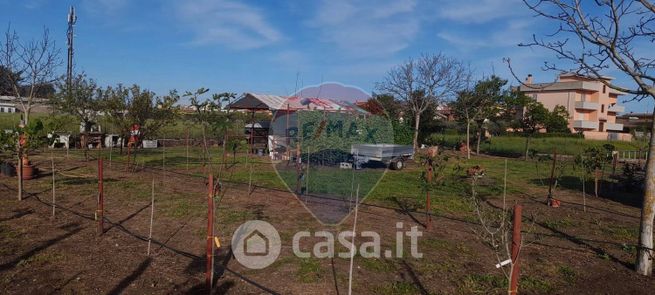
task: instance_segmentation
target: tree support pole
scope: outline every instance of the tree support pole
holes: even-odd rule
[[[553,198],[552,194],[552,190],[554,185],[554,176],[557,159],[557,151],[555,148],[553,151],[553,159],[550,176],[549,186],[548,191],[547,204],[552,207]]]
[[[430,187],[432,183],[433,174],[433,170],[431,160],[430,160],[428,164],[427,173],[427,179],[426,202],[426,229],[430,230],[432,227],[431,204]]]
[[[517,294],[518,290],[518,286],[520,271],[520,263],[519,257],[521,245],[521,228],[522,210],[522,206],[516,203],[514,206],[513,218],[513,222],[511,256],[512,265],[511,267],[510,284],[510,288],[508,292],[511,295]]]
[[[208,178],[208,193],[207,197],[208,207],[207,233],[206,242],[206,275],[205,273],[206,286],[210,294],[212,290],[213,278],[213,212],[214,181],[213,176],[210,172]]]
[[[56,205],[55,204],[56,199],[55,178],[55,172],[54,159],[51,155],[51,160],[52,180],[52,218],[56,217],[55,216]]]
[[[104,196],[103,173],[103,159],[99,157],[98,162],[98,201],[96,214],[97,218],[97,235],[102,235],[104,230],[104,223],[103,225],[104,220],[103,216],[104,210]]]
[[[152,180],[151,197],[151,208],[150,223],[148,241],[147,256],[150,256],[151,244],[152,238],[152,234],[154,215],[154,199],[155,183],[154,176]]]

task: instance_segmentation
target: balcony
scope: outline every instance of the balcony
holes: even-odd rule
[[[604,126],[607,131],[623,131],[623,124],[613,123],[605,123]]]
[[[593,110],[598,110],[599,108],[599,104],[594,102],[584,101],[576,101],[575,103],[575,107],[576,109]]]
[[[625,107],[624,106],[616,105],[616,104],[609,107],[608,106],[607,112],[619,113],[623,113],[625,111]]]
[[[596,121],[578,120],[574,120],[573,123],[573,128],[584,129],[598,129],[599,123]]]

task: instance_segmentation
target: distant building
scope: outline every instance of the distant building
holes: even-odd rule
[[[15,96],[0,96],[0,113],[18,113],[22,112],[22,108],[20,104],[16,100]],[[51,106],[47,104],[47,99],[41,98],[34,98],[31,111],[33,113],[47,113],[51,111]]]
[[[451,107],[446,104],[440,104],[435,107],[435,119],[439,118],[441,120],[450,122],[455,120],[455,115],[454,111]]]
[[[584,134],[585,138],[602,140],[606,139],[613,140],[631,140],[631,134],[624,132],[624,126],[616,121],[617,114],[624,112],[624,107],[617,104],[618,96],[625,94],[607,86],[600,80],[569,73],[560,74],[558,81],[550,83],[533,83],[532,75],[528,75],[523,85],[519,86],[520,91],[540,102],[551,111],[558,105],[564,106],[569,114],[569,127],[572,132]],[[613,78],[603,77],[608,82]]]
[[[648,136],[650,131],[651,131],[653,119],[653,113],[627,113],[616,117],[617,123],[623,124],[625,132],[629,132],[637,137],[643,137]]]

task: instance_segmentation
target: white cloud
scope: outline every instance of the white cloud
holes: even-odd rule
[[[282,34],[267,22],[262,11],[255,7],[234,1],[224,0],[215,1],[209,0],[196,0],[194,1],[180,1],[175,3],[175,8],[178,19],[184,23],[194,34],[192,43],[200,45],[220,43],[235,49],[248,49],[260,47],[274,43],[282,39]]]
[[[462,23],[485,23],[489,21],[521,14],[525,14],[526,10],[521,0],[446,0],[436,6],[437,10],[437,15],[441,18]]]
[[[416,5],[416,0],[375,1],[323,0],[320,4],[314,17],[306,21],[309,26],[318,30],[319,34],[318,38],[327,43],[333,44],[340,51],[356,57],[387,57],[409,46],[420,29],[419,18],[413,15]]]
[[[465,33],[453,30],[449,31],[445,30],[437,33],[437,36],[456,46],[458,46],[464,50],[471,50],[485,48],[516,47],[519,43],[528,41],[530,33],[530,26],[534,23],[530,20],[520,19],[514,19],[505,23],[502,29],[492,31],[491,33],[485,32],[480,33],[469,30]]]

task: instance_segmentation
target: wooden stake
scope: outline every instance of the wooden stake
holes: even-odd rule
[[[306,190],[305,188],[306,195],[310,196],[308,195],[310,194],[309,187],[309,174],[311,158],[311,153],[309,145],[308,144],[307,150],[308,154],[307,167],[307,171],[305,176],[306,180]]]
[[[557,151],[555,148],[553,151],[553,160],[551,169],[549,187],[548,191],[547,204],[550,206],[553,198],[552,193],[552,189],[554,185],[554,176],[557,158]]]
[[[249,167],[249,182],[248,193],[249,197],[252,191],[252,174],[253,170],[252,168],[252,164],[250,164]]]
[[[355,241],[356,231],[357,219],[359,199],[358,200],[359,194],[359,184],[357,185],[356,196],[355,211],[354,215],[353,228],[353,234],[351,248],[350,266],[349,271],[349,282],[348,295],[352,295],[352,288],[353,272],[353,268],[355,253]]]
[[[104,191],[103,178],[103,159],[98,157],[98,196],[97,219],[97,234],[102,235],[104,231],[104,226],[103,222],[104,222],[103,216],[104,210],[104,194],[103,189]]]
[[[109,160],[109,168],[112,169],[112,161],[113,145],[113,141],[112,139],[110,147]]]
[[[17,172],[18,182],[18,201],[22,201],[23,191],[23,180],[22,176],[23,172],[22,156],[22,152],[19,150],[18,162],[17,166],[18,174]]]
[[[54,159],[51,155],[51,161],[52,179],[52,216],[54,219],[55,215],[55,207],[56,209],[55,200],[56,193],[55,188],[55,172]]]
[[[290,159],[290,144],[289,129],[290,105],[291,104],[287,103],[286,116],[286,126],[285,133],[286,143],[286,147],[287,161],[291,160]]]
[[[207,232],[206,243],[206,272],[205,276],[207,288],[210,294],[212,290],[213,278],[213,212],[214,182],[213,175],[210,173],[208,177],[208,193],[207,197],[208,207]]]
[[[186,169],[188,172],[189,168],[189,129],[187,129],[186,132]]]
[[[151,209],[150,224],[148,242],[147,254],[149,257],[151,248],[152,232],[153,227],[154,211],[154,197],[155,185],[155,181],[154,176],[152,180],[151,199]]]
[[[521,245],[521,228],[522,206],[518,204],[514,204],[513,221],[512,241],[511,254],[511,258],[512,262],[510,280],[510,285],[509,294],[517,294],[520,271],[519,257]]]
[[[428,164],[427,173],[427,179],[426,202],[426,227],[429,231],[432,227],[431,208],[431,206],[430,185],[432,184],[433,171],[432,164],[432,160],[429,160]]]

